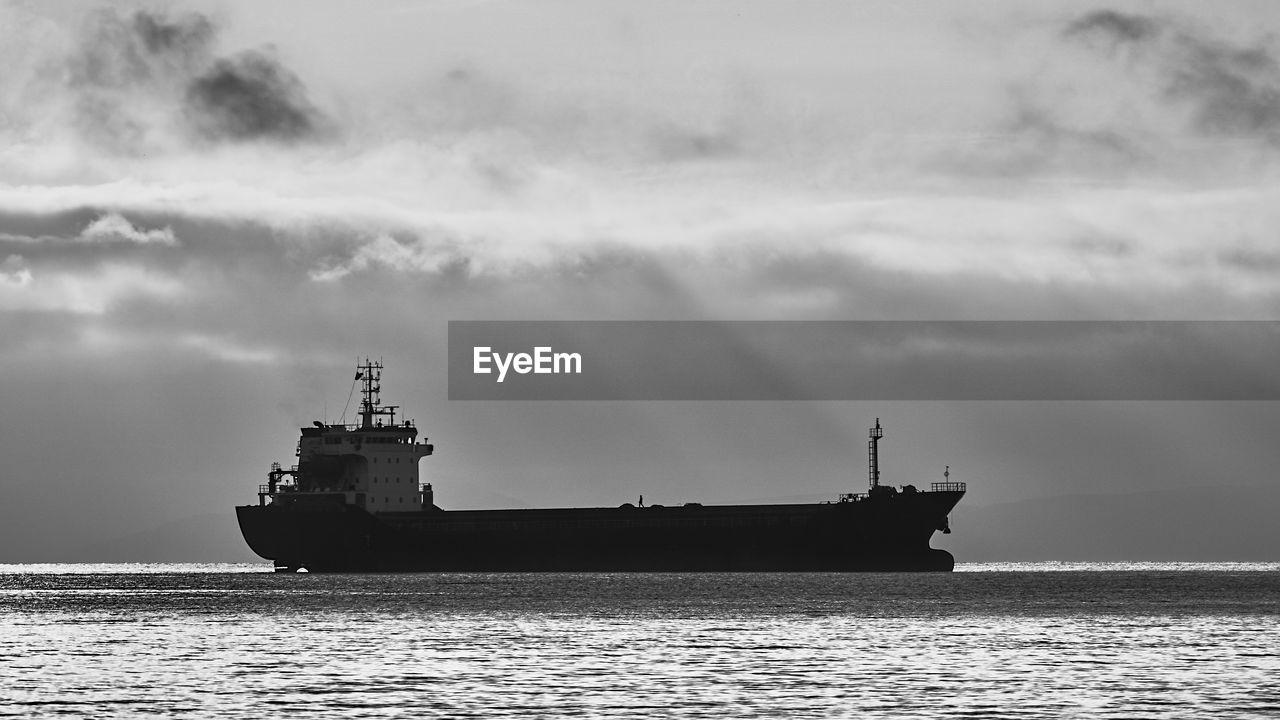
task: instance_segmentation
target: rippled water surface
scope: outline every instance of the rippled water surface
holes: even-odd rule
[[[1280,716],[1280,565],[1055,566],[1051,565],[961,566],[952,574],[561,574],[275,575],[255,566],[0,566],[0,715],[27,717],[185,716],[190,717],[435,717],[556,716],[617,717],[904,717],[1257,718]]]

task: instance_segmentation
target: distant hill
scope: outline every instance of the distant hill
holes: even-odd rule
[[[962,500],[952,516],[953,535],[935,537],[933,546],[947,548],[962,562],[1013,561],[1280,561],[1280,487],[1179,488],[1138,494],[1058,496],[985,506],[969,506]]]

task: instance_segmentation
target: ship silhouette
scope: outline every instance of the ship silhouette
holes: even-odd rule
[[[883,432],[878,417],[868,439],[868,493],[845,493],[827,502],[806,504],[665,506],[624,503],[617,507],[471,510],[444,510],[436,506],[432,484],[419,482],[419,461],[435,451],[411,420],[396,421],[398,407],[380,402],[382,362],[364,361],[353,381],[362,384],[358,424],[316,422],[301,429],[295,467],[272,464],[266,485],[260,485],[257,504],[236,507],[241,532],[250,548],[282,572],[560,571],[950,571],[955,563],[950,553],[928,545],[934,532],[950,533],[948,515],[967,490],[964,483],[946,480],[923,491],[910,485],[899,488],[881,484],[878,457]]]

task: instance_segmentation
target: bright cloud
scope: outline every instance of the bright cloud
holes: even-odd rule
[[[82,315],[103,315],[122,302],[135,299],[172,300],[183,295],[183,285],[178,279],[139,267],[120,264],[111,264],[89,271],[57,269],[33,271],[18,261],[13,263],[17,270],[0,269],[0,307],[7,311],[61,312]],[[5,262],[6,269],[15,256]]]
[[[146,230],[137,228],[121,215],[113,212],[101,216],[87,226],[77,238],[83,242],[117,242],[121,241],[142,244],[176,245],[177,241],[170,227]]]
[[[0,282],[12,288],[20,288],[30,284],[33,276],[20,255],[9,255],[0,266]]]

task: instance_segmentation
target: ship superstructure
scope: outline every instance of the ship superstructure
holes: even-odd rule
[[[354,383],[362,383],[358,424],[316,422],[301,431],[296,466],[286,469],[275,463],[258,494],[258,504],[236,507],[245,542],[259,555],[273,561],[278,571],[634,571],[951,570],[955,561],[949,553],[928,546],[934,532],[950,533],[948,514],[966,492],[965,483],[950,481],[949,471],[927,491],[908,485],[898,488],[880,483],[879,444],[885,435],[878,418],[868,437],[868,492],[843,494],[831,502],[806,504],[646,506],[627,502],[617,507],[446,511],[436,507],[431,484],[419,484],[418,461],[434,452],[411,420],[396,421],[397,406],[380,403],[382,363],[366,361],[358,367]]]
[[[382,363],[367,360],[357,368],[354,382],[362,385],[357,424],[313,422],[313,427],[302,428],[297,448],[297,464],[289,469],[274,463],[268,475],[268,483],[259,488],[259,505],[350,505],[370,513],[417,511],[433,507],[430,486],[420,486],[418,460],[433,453],[433,445],[418,441],[418,431],[412,420],[395,421],[399,406],[382,404],[380,400]]]

